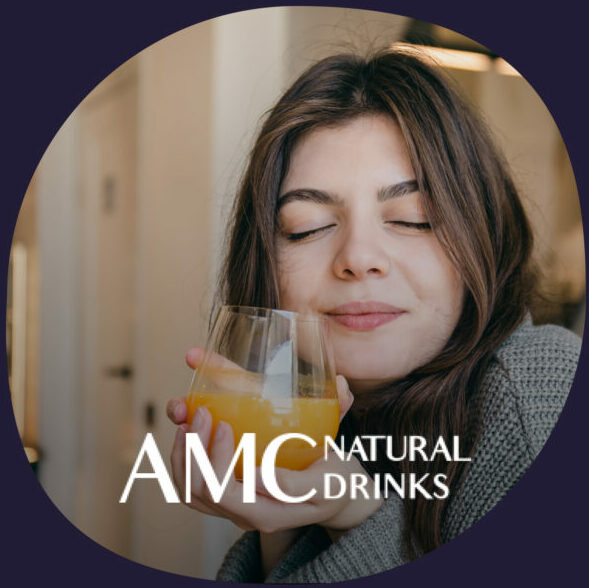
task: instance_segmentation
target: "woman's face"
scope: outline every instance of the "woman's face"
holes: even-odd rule
[[[358,391],[385,381],[399,379],[435,357],[443,348],[454,330],[462,309],[463,286],[459,275],[430,229],[404,139],[394,119],[381,115],[356,118],[338,127],[317,129],[304,136],[295,146],[279,195],[279,224],[277,243],[282,308],[302,312],[316,312],[328,316],[338,372],[347,377],[353,390]]]

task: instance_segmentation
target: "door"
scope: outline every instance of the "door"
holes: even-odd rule
[[[129,505],[118,502],[134,459],[133,402],[133,319],[136,193],[136,116],[137,84],[132,62],[118,70],[93,91],[81,107],[80,124],[80,150],[82,227],[81,244],[81,300],[82,334],[81,391],[82,403],[79,423],[82,455],[79,479],[78,497],[79,527],[94,540],[125,557],[130,555],[131,522]]]

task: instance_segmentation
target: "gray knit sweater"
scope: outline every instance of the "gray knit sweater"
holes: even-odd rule
[[[470,465],[462,492],[451,495],[443,526],[444,541],[448,541],[471,526],[501,500],[508,491],[521,477],[539,453],[556,423],[570,389],[579,359],[580,338],[565,329],[551,325],[535,326],[528,319],[498,348],[482,383],[483,411],[483,431]],[[323,528],[317,525],[308,527],[267,578],[262,578],[258,532],[245,532],[229,551],[216,578],[226,582],[316,583],[337,582],[370,575],[396,567],[408,561],[402,541],[403,502],[394,494],[366,521],[333,543]]]

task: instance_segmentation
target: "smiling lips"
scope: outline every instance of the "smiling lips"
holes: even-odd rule
[[[387,304],[378,302],[354,302],[341,305],[327,312],[327,315],[336,322],[350,329],[368,331],[390,322],[401,316],[405,311]]]

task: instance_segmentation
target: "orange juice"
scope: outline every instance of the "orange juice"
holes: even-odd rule
[[[243,433],[256,433],[256,463],[259,467],[265,449],[270,441],[282,434],[293,432],[305,434],[315,440],[318,445],[314,448],[304,441],[297,439],[289,440],[282,444],[277,454],[276,466],[296,470],[304,469],[323,455],[325,434],[333,437],[337,434],[339,423],[339,407],[337,398],[292,397],[275,399],[263,397],[259,395],[246,395],[231,393],[203,392],[195,391],[188,398],[188,422],[192,421],[194,414],[199,406],[205,406],[210,412],[213,419],[213,431],[219,421],[224,421],[232,425],[236,447]],[[242,468],[239,462],[235,472],[238,476]]]

